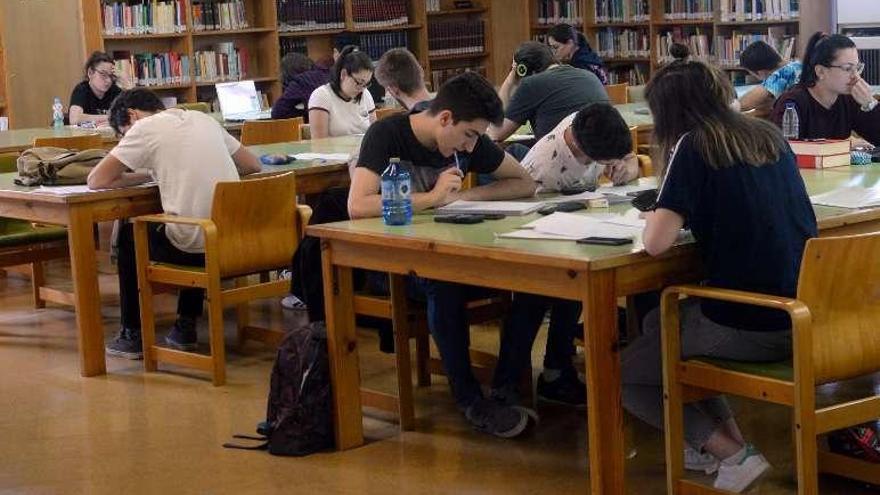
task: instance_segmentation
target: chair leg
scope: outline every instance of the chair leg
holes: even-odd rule
[[[245,302],[236,306],[237,332],[237,344],[239,349],[243,348],[246,343],[246,334],[245,330],[249,325],[249,306],[247,302]],[[245,287],[247,284],[247,277],[239,277],[235,279],[235,284],[237,288]],[[263,275],[261,272],[260,277],[262,282]]]
[[[152,284],[148,278],[147,269],[149,262],[148,240],[146,226],[142,223],[134,223],[133,228],[133,233],[135,248],[138,294],[140,311],[142,346],[145,372],[153,372],[157,370],[158,362],[154,349],[155,345],[155,324],[153,300],[154,293]]]
[[[663,396],[664,404],[665,439],[667,472],[667,494],[674,495],[679,493],[680,480],[684,477],[684,464],[683,453],[684,449],[683,400],[683,387],[679,380],[678,373],[678,366],[681,354],[681,346],[679,328],[679,309],[677,297],[665,296],[661,302],[663,369],[664,392]]]
[[[44,269],[41,261],[38,261],[31,263],[31,281],[34,306],[37,310],[45,307],[45,302],[40,295],[40,289],[45,283]]]
[[[209,324],[209,334],[210,348],[213,367],[213,386],[219,386],[225,384],[225,345],[223,319],[223,309],[220,291],[219,281],[209,284],[208,292]]]
[[[819,495],[818,480],[817,439],[815,423],[815,414],[812,407],[795,407],[795,421],[794,427],[795,435],[795,444],[797,451],[797,478],[799,495]]]
[[[392,321],[395,338],[395,352],[397,371],[400,427],[403,431],[414,430],[414,409],[412,385],[412,371],[410,359],[409,328],[408,310],[404,278],[399,275],[390,274],[390,286],[392,309]]]
[[[429,332],[425,329],[419,329],[415,337],[416,343],[417,380],[418,387],[426,387],[431,385],[430,352]]]

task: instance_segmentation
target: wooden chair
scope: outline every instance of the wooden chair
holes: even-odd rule
[[[620,84],[614,84],[605,86],[608,96],[612,104],[616,105],[628,103],[627,88],[628,85],[625,83]]]
[[[44,308],[46,301],[69,305],[73,305],[73,294],[45,286],[43,262],[55,259],[66,259],[69,255],[67,231],[64,227],[50,226],[37,226],[25,220],[0,217],[0,268],[29,264],[33,298],[35,308]],[[0,154],[0,173],[16,172],[17,153]]]
[[[300,128],[303,124],[303,119],[300,117],[288,119],[245,121],[242,127],[241,134],[241,143],[245,146],[283,142],[301,141],[301,133]]]
[[[223,307],[235,306],[238,314],[238,335],[240,344],[247,337],[277,345],[284,332],[254,327],[248,324],[247,303],[252,300],[285,296],[288,292],[289,280],[263,281],[249,285],[251,275],[288,267],[311,213],[310,207],[296,205],[295,179],[291,173],[264,178],[218,183],[215,188],[210,219],[188,218],[165,214],[140,216],[133,219],[140,299],[145,370],[155,372],[159,361],[211,371],[214,385],[225,384],[225,361]],[[155,346],[155,327],[153,307],[154,285],[206,289],[209,313],[210,356]],[[205,267],[180,266],[149,261],[147,223],[186,224],[200,227],[205,235]],[[224,289],[220,282],[235,279],[235,288]]]
[[[874,484],[880,484],[880,466],[853,458],[817,450],[817,435],[875,420],[880,416],[880,396],[876,390],[870,397],[816,407],[816,386],[870,374],[880,370],[880,334],[876,330],[880,309],[877,299],[880,285],[880,264],[875,256],[880,248],[880,233],[808,240],[803,257],[796,299],[691,285],[669,287],[664,292],[661,300],[666,408],[667,493],[719,493],[683,478],[682,402],[720,393],[732,394],[793,407],[798,494],[818,494],[818,471],[832,473]],[[747,363],[701,358],[682,361],[679,325],[679,299],[682,295],[761,306],[787,312],[792,319],[793,360],[776,363]]]
[[[78,150],[95,149],[99,149],[103,148],[103,137],[99,134],[87,134],[81,135],[58,137],[40,137],[34,138],[33,147],[54,147]]]
[[[630,103],[645,101],[645,91],[646,85],[638,85],[634,86],[627,86],[627,102]]]
[[[210,105],[206,102],[196,102],[192,103],[180,103],[176,105],[176,108],[193,111],[197,111],[205,113],[210,113]]]
[[[376,120],[378,121],[390,116],[400,113],[404,113],[406,110],[402,108],[385,107],[383,108],[377,108],[375,112],[376,114]]]

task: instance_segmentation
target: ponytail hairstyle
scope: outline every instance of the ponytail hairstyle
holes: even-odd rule
[[[690,55],[690,50],[688,46],[681,43],[675,42],[670,45],[668,50],[671,57],[676,61],[687,61]]]
[[[818,80],[815,70],[816,65],[828,67],[832,65],[840,50],[856,47],[855,43],[849,38],[843,35],[837,34],[830,35],[820,32],[816,32],[809,40],[803,58],[803,67],[799,83],[800,86],[807,88],[815,86]]]
[[[347,45],[340,51],[339,56],[332,68],[330,76],[330,87],[337,96],[344,100],[348,99],[341,90],[341,73],[344,68],[349,76],[355,73],[363,70],[374,71],[373,63],[369,56],[354,45]],[[359,103],[362,95],[362,93],[353,99],[357,103]]]
[[[515,71],[516,75],[522,78],[545,71],[548,67],[556,62],[555,58],[551,49],[546,44],[535,41],[528,41],[521,44],[517,49],[514,55]]]

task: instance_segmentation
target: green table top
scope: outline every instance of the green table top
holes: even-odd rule
[[[648,113],[637,113],[637,112],[647,111],[648,107],[647,102],[637,102],[635,103],[631,103],[618,105],[614,105],[624,119],[628,126],[649,127],[653,127],[653,117]]]
[[[17,152],[31,147],[35,138],[54,137],[66,137],[99,133],[103,136],[105,143],[110,142],[116,142],[116,137],[108,128],[99,130],[93,129],[85,129],[69,126],[60,129],[56,129],[48,127],[42,128],[35,128],[13,129],[0,132],[0,152]]]

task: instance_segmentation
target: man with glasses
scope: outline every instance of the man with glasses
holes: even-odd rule
[[[113,59],[107,53],[96,51],[90,56],[85,65],[84,72],[84,80],[75,86],[70,98],[69,119],[70,124],[77,125],[86,122],[92,122],[97,125],[107,125],[107,114],[113,101],[121,93],[121,88],[116,84],[117,78]]]

